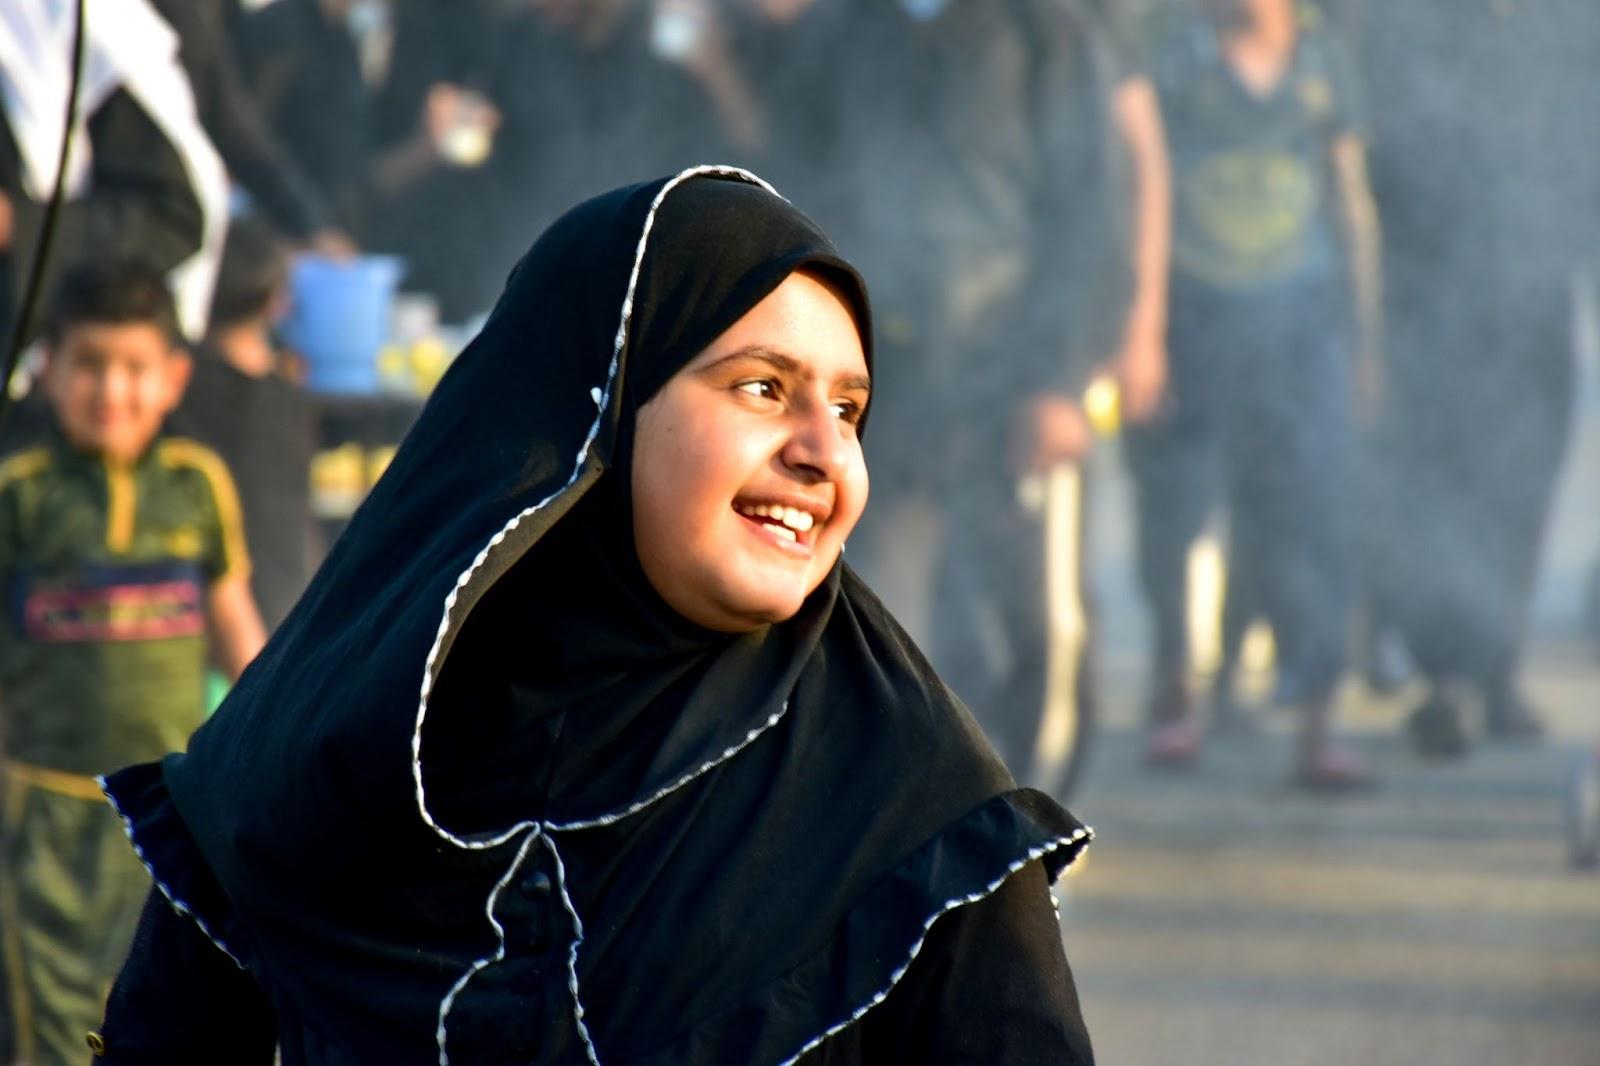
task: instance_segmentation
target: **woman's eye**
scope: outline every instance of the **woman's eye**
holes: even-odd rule
[[[757,379],[739,383],[735,388],[740,391],[753,396],[769,399],[776,398],[778,392],[776,383],[770,379]]]
[[[836,417],[852,426],[860,422],[863,412],[862,406],[854,401],[839,401],[830,405]]]

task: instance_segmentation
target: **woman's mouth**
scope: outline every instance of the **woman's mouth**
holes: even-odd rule
[[[736,501],[733,505],[735,512],[778,545],[791,549],[809,549],[815,538],[815,532],[818,527],[818,516],[808,510],[783,504]]]

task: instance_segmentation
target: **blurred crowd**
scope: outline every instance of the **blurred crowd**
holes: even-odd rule
[[[1409,731],[1423,754],[1460,755],[1473,735],[1534,737],[1541,724],[1516,687],[1534,569],[1572,417],[1574,292],[1600,254],[1600,10],[1592,0],[572,0],[88,0],[77,114],[44,293],[83,262],[139,262],[167,279],[194,374],[167,427],[216,449],[239,484],[255,601],[269,629],[289,611],[313,564],[306,493],[318,413],[278,335],[294,257],[398,256],[404,291],[427,293],[450,324],[484,314],[519,255],[566,207],[597,191],[711,161],[753,169],[820,222],[873,285],[877,391],[867,436],[874,500],[849,555],[969,703],[1019,777],[1038,778],[1042,707],[1053,699],[1094,702],[1093,628],[1081,551],[1063,564],[1049,545],[1081,533],[1082,510],[1043,505],[1054,472],[1093,446],[1084,391],[1114,385],[1138,511],[1138,567],[1152,622],[1146,755],[1161,767],[1193,762],[1209,732],[1248,717],[1233,689],[1244,632],[1264,619],[1276,640],[1279,697],[1302,714],[1290,780],[1312,790],[1369,786],[1368,768],[1332,738],[1340,681],[1356,666],[1381,686],[1407,661],[1428,684]],[[0,9],[0,336],[59,343],[48,313],[18,321],[59,168],[75,26],[71,0],[8,0]],[[1221,528],[1228,562],[1220,664],[1209,689],[1196,683],[1189,625],[1191,557],[1200,538]],[[0,428],[5,450],[36,446],[61,429],[37,387]],[[14,632],[0,648],[0,707],[16,689]],[[1055,596],[1073,600],[1080,629],[1063,645]]]

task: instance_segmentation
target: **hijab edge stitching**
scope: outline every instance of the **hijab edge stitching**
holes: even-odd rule
[[[533,843],[542,836],[536,825],[520,847],[512,863],[491,892],[486,903],[486,915],[498,938],[496,950],[489,955],[475,961],[455,983],[440,1003],[436,1031],[440,1066],[449,1066],[449,1058],[446,1046],[446,1021],[457,997],[479,972],[504,959],[506,940],[505,930],[494,914],[495,906],[501,893],[508,885],[524,861]]]
[[[573,937],[569,944],[567,955],[568,986],[573,1002],[573,1014],[575,1027],[582,1041],[591,1066],[601,1066],[595,1046],[584,1020],[585,1011],[581,1002],[577,968],[578,950],[584,938],[582,921],[567,891],[564,862],[553,840],[546,834],[544,841],[555,861],[557,876],[557,884],[564,906],[573,921]]]
[[[828,1039],[851,1026],[884,1001],[904,976],[920,952],[936,921],[944,915],[963,906],[981,901],[994,893],[1008,879],[1027,865],[1054,851],[1093,839],[1093,829],[1081,827],[1068,837],[1058,837],[1032,848],[1021,858],[1012,863],[1000,876],[977,892],[948,900],[925,921],[922,930],[903,963],[889,975],[888,983],[846,1018],[814,1037],[778,1066],[793,1066],[800,1059]],[[1077,859],[1075,854],[1063,865],[1063,871]]]
[[[624,808],[591,818],[562,823],[543,822],[539,824],[548,832],[568,832],[608,826],[629,817],[680,789],[712,769],[730,760],[778,723],[787,713],[789,703],[787,699],[779,708],[763,722],[750,730],[741,741],[728,747],[715,757],[644,798]]]
[[[668,193],[694,177],[713,175],[734,177],[778,195],[773,187],[752,172],[738,167],[712,164],[686,168],[667,180],[654,198],[642,226],[614,340],[612,357],[596,415],[574,461],[573,472],[560,488],[513,517],[481,548],[468,568],[459,575],[445,602],[441,621],[425,663],[412,744],[412,767],[415,798],[420,816],[426,825],[444,840],[460,848],[470,850],[485,850],[500,846],[536,823],[524,821],[490,837],[468,841],[440,825],[428,811],[421,771],[421,739],[431,691],[440,666],[439,655],[446,636],[452,631],[452,617],[459,594],[492,553],[522,521],[571,489],[579,476],[608,409],[632,315],[634,299],[643,260],[658,212]],[[679,788],[718,760],[679,781]]]
[[[577,953],[583,938],[581,920],[566,888],[563,861],[546,832],[592,828],[615,823],[664,798],[740,753],[781,719],[788,709],[788,701],[741,741],[642,800],[622,809],[590,819],[561,824],[523,821],[494,836],[478,840],[464,839],[441,826],[428,811],[421,769],[422,731],[445,637],[450,633],[454,609],[460,593],[496,547],[523,521],[571,489],[578,479],[608,410],[631,320],[638,281],[656,216],[667,195],[679,185],[697,176],[716,175],[738,178],[781,197],[771,185],[746,169],[721,165],[703,165],[685,169],[668,180],[656,194],[643,222],[614,340],[605,386],[596,399],[597,413],[576,456],[571,475],[561,487],[511,518],[479,551],[447,595],[441,621],[425,663],[412,742],[412,767],[415,799],[422,821],[441,838],[462,849],[487,851],[531,829],[509,867],[488,896],[485,911],[499,941],[494,952],[473,962],[441,1001],[436,1032],[440,1066],[450,1066],[446,1045],[446,1022],[456,998],[476,974],[505,958],[505,929],[493,915],[495,903],[524,861],[534,841],[542,838],[556,859],[562,902],[574,922],[574,935],[568,949],[568,982],[573,1001],[574,1021],[592,1066],[601,1066],[585,1022],[577,975]]]
[[[124,811],[109,788],[105,775],[97,775],[95,780],[104,796],[123,825],[124,832],[141,863],[149,874],[154,884],[176,913],[186,916],[192,920],[203,935],[241,970],[249,970],[218,934],[214,933],[199,913],[178,897],[170,887],[162,880],[137,839],[132,818]]]
[[[573,936],[568,948],[568,985],[572,998],[575,1023],[592,1066],[601,1066],[584,1018],[577,969],[578,950],[584,939],[582,921],[567,891],[564,863],[551,835],[557,832],[582,830],[613,824],[656,802],[732,758],[780,721],[789,708],[786,700],[782,707],[759,726],[751,730],[743,741],[726,749],[718,756],[630,807],[585,821],[556,824],[548,822],[527,822],[520,825],[532,830],[507,871],[491,893],[487,906],[488,915],[498,937],[496,950],[474,962],[441,1003],[436,1035],[441,1052],[440,1066],[449,1066],[445,1050],[445,1020],[458,994],[477,973],[503,960],[505,956],[505,936],[503,928],[492,915],[500,892],[510,881],[525,860],[528,847],[535,839],[542,839],[553,855],[557,866],[557,882],[564,906],[573,920]]]

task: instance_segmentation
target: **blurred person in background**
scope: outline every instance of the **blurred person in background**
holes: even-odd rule
[[[234,36],[243,76],[268,124],[295,161],[314,183],[316,195],[329,204],[339,225],[358,232],[372,152],[371,92],[365,78],[358,41],[346,22],[349,0],[277,0],[239,18]]]
[[[310,578],[312,523],[308,491],[310,465],[316,441],[315,411],[310,395],[284,375],[272,330],[288,306],[288,255],[282,239],[261,220],[247,217],[235,220],[229,233],[206,338],[194,351],[193,372],[181,403],[168,422],[171,431],[213,448],[227,465],[239,491],[246,537],[252,557],[251,589],[269,632],[282,621]]]
[[[1378,429],[1380,528],[1375,596],[1383,616],[1398,625],[1431,689],[1410,720],[1412,739],[1425,754],[1458,755],[1468,744],[1466,713],[1481,706],[1489,736],[1510,739],[1539,736],[1542,724],[1516,684],[1539,553],[1570,428],[1575,369],[1572,295],[1576,267],[1600,253],[1600,7],[1591,0],[1437,0],[1429,2],[1359,4],[1353,13],[1362,30],[1369,92],[1385,106],[1374,113],[1374,185],[1384,212],[1391,361],[1390,385]]]
[[[739,158],[746,159],[791,199],[815,218],[830,221],[842,212],[829,198],[841,191],[829,181],[830,162],[837,138],[837,120],[828,83],[834,73],[833,35],[840,27],[829,0],[733,0],[722,8],[732,45],[733,58],[747,81],[759,136],[753,145],[741,146]]]
[[[192,337],[201,333],[226,227],[227,174],[199,123],[190,84],[177,60],[178,39],[145,0],[92,0],[87,6],[84,62],[71,157],[63,186],[66,201],[57,226],[55,263],[90,253],[108,256],[136,253],[159,270],[174,272],[182,328]],[[5,118],[0,134],[0,335],[9,340],[57,174],[72,74],[75,7],[71,0],[9,0],[0,7],[0,96]]]
[[[446,5],[423,0],[278,0],[240,19],[236,40],[247,80],[274,130],[333,207],[336,224],[366,249],[401,255],[409,268],[402,286],[435,294],[445,321],[459,322],[486,308],[499,288],[510,258],[483,254],[484,243],[493,243],[504,184],[500,179],[503,76],[524,75],[499,64],[507,50],[497,44],[498,12],[486,2],[466,0]]]
[[[1156,764],[1187,764],[1199,754],[1202,729],[1188,690],[1187,573],[1188,553],[1220,496],[1228,503],[1232,556],[1248,567],[1251,596],[1273,626],[1282,666],[1296,680],[1303,718],[1291,778],[1302,787],[1334,790],[1365,785],[1370,777],[1358,758],[1330,740],[1335,696],[1344,668],[1355,584],[1353,497],[1357,405],[1374,399],[1378,381],[1379,233],[1365,172],[1364,141],[1354,70],[1342,43],[1324,28],[1318,9],[1292,0],[1204,0],[1167,23],[1150,58],[1170,147],[1176,192],[1170,330],[1173,405],[1155,423],[1127,435],[1127,453],[1138,491],[1140,573],[1156,619],[1147,757]]]
[[[700,90],[726,148],[724,153],[716,156],[745,164],[757,158],[770,139],[767,108],[758,93],[747,63],[739,61],[736,28],[744,7],[710,0],[649,0],[652,50],[662,59],[682,69]]]
[[[246,188],[259,207],[288,232],[323,253],[342,257],[355,254],[350,239],[335,227],[331,209],[314,184],[268,126],[252,94],[244,84],[230,33],[228,0],[152,0],[157,11],[179,36],[178,56],[191,83],[201,123],[231,173]]]
[[[879,293],[880,378],[890,383],[878,413],[878,498],[851,555],[914,632],[925,628],[934,663],[974,710],[1016,775],[1030,775],[1043,710],[1048,639],[1044,528],[1019,499],[1020,480],[1084,455],[1090,435],[1077,398],[1096,368],[1110,359],[1121,373],[1129,415],[1140,418],[1155,408],[1165,371],[1166,175],[1153,89],[1123,64],[1093,12],[1078,3],[975,0],[874,0],[830,5],[836,66],[828,80],[838,134],[831,165],[839,192],[829,200],[848,213],[841,244],[885,280]],[[1092,697],[1085,643],[1075,698]]]
[[[746,77],[731,60],[730,43],[719,10],[696,0],[517,0],[522,12],[506,32],[518,77],[506,105],[507,178],[506,239],[524,243],[597,182],[618,184],[700,163],[749,161],[749,153],[735,150],[740,135],[751,145],[762,137]],[[724,124],[732,120],[738,132],[730,136]]]
[[[181,745],[203,719],[203,681],[210,627],[216,660],[235,678],[265,642],[248,583],[249,564],[235,491],[222,461],[196,443],[162,434],[162,422],[182,393],[190,362],[180,345],[174,303],[161,273],[135,260],[100,258],[63,272],[47,324],[42,390],[50,402],[49,441],[0,464],[0,577],[11,601],[0,621],[0,706],[3,710],[5,798],[0,847],[6,876],[3,927],[18,1055],[31,1066],[64,1066],[85,1061],[84,1033],[94,1024],[134,929],[149,879],[107,807],[95,777],[132,758],[152,758]]]

